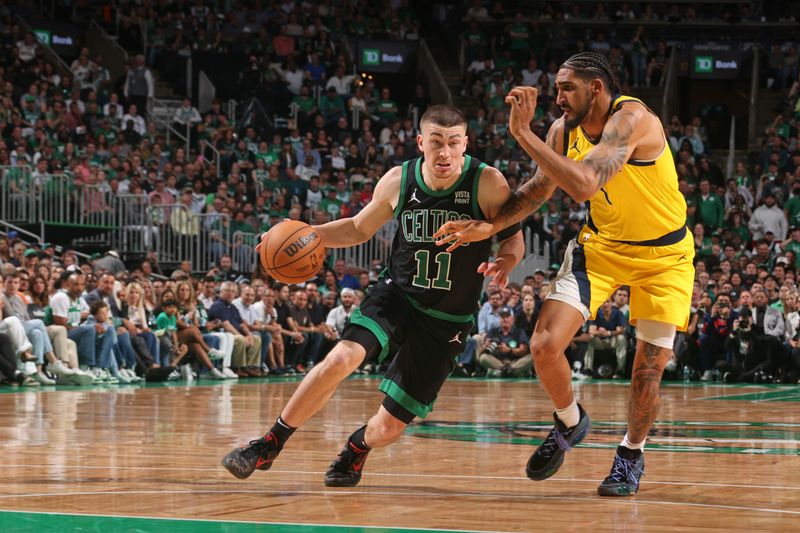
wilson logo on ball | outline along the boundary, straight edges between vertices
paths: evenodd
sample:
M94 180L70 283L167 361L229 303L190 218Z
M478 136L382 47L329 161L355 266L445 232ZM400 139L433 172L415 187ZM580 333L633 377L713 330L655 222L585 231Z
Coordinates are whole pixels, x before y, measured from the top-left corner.
M287 256L292 257L298 252L305 248L308 244L313 242L319 239L318 233L314 232L306 236L301 237L290 244L288 247L284 248L284 252Z

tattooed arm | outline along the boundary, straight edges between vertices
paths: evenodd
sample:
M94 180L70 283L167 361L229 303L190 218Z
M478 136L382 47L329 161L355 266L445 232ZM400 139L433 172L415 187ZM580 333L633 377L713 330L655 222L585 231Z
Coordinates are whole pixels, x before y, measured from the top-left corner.
M551 196L556 186L539 167L531 179L518 188L496 212L486 212L491 220L481 221L451 221L444 224L433 236L439 245L453 243L445 250L451 252L464 243L484 240L506 228L522 220L540 208ZM562 150L563 138L563 119L558 119L552 126L549 131L546 143L548 150Z
M551 196L555 189L556 185L546 174L540 166L532 178L521 186L511 196L498 212L491 217L491 222L496 232L522 220L539 209ZM546 142L548 149L555 152L561 152L563 141L563 119L558 119L549 130Z
M506 100L512 107L509 123L511 132L520 145L538 164L543 173L553 181L554 185L560 187L576 201L582 202L590 198L614 176L618 173L637 147L638 141L644 137L650 122L646 116L650 114L642 105L630 105L622 107L610 117L605 126L600 141L582 162L576 162L551 149L530 130L528 116L532 118L535 111L538 90L528 87L518 87L511 90Z

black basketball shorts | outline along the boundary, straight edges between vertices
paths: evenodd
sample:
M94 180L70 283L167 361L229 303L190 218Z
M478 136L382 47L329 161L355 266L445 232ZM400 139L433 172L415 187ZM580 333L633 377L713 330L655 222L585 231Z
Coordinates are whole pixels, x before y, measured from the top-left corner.
M454 368L457 357L463 352L469 334L473 326L472 315L456 316L425 308L407 296L386 278L369 290L360 307L351 314L350 320L342 335L342 339L350 340L364 346L368 359L378 356L381 362L391 353L395 355L379 388L386 396L382 406L394 416L408 424L415 417L424 418L431 410L441 387Z

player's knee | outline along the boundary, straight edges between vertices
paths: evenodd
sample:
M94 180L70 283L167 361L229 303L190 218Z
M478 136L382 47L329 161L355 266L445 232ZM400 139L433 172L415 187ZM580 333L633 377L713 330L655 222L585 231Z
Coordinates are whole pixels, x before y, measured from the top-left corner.
M535 332L531 339L530 346L532 358L536 361L543 361L562 356L563 352L563 347L558 339L547 330L542 332Z
M369 421L369 425L370 433L373 435L376 442L389 442L393 440L403 432L407 424L392 416L377 416Z
M340 373L349 374L359 366L364 358L363 349L359 350L355 347L348 346L344 343L340 343L326 356L322 363L330 371Z

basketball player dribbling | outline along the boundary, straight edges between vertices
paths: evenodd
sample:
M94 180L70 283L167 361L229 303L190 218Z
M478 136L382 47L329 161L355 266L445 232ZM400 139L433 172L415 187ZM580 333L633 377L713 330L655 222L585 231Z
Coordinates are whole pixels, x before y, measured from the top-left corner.
M556 78L557 102L564 114L552 125L545 143L529 129L536 109L537 89L529 87L513 88L505 100L511 107L509 131L538 165L537 173L514 194L496 216L486 221L458 221L445 223L435 235L449 249L467 242L482 241L511 224L515 224L539 208L559 186L576 201L590 201L588 221L567 248L562 266L543 306L530 344L537 374L555 406L555 427L532 455L525 469L529 478L540 481L554 475L567 452L590 432L590 418L573 396L570 369L564 353L575 332L620 285L631 286L631 322L637 326L637 346L632 373L627 432L618 449L610 473L598 488L599 495L624 496L636 494L644 468L643 445L660 408L659 389L662 372L671 354L676 327L684 331L688 323L694 274L692 237L686 227L686 204L678 188L675 166L658 118L638 99L618 95L612 69L602 54L587 52L574 55L562 64Z
M423 113L417 144L423 156L388 171L377 184L372 201L358 215L315 227L326 247L348 247L367 241L385 223L394 217L399 223L386 272L353 313L339 343L305 377L267 434L227 454L221 463L238 479L248 478L256 469L268 470L292 433L325 406L342 380L348 377L367 357L384 359L390 351L395 355L379 388L386 395L383 403L368 423L353 433L324 476L326 486L352 487L359 483L369 450L393 443L415 417L424 418L432 408L442 384L454 368L455 357L463 351L482 288L484 273L503 285L525 250L518 223L499 233L500 247L494 262L487 263L492 242L488 240L444 251L434 243L433 232L448 220L466 220L492 218L511 195L508 185L501 172L464 154L467 146L466 119L458 108L436 104Z

